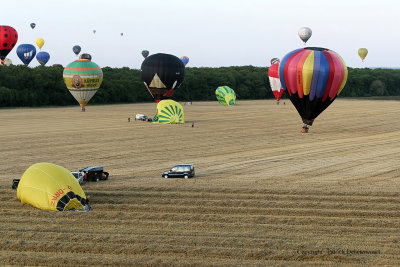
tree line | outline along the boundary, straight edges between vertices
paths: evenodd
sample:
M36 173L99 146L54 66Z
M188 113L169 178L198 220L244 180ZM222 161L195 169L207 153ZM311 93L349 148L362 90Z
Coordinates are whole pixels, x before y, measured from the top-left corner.
M21 65L11 66L0 66L0 107L23 107L76 105L77 103L65 86L62 75L64 69L60 66L50 67L40 66L32 68ZM179 101L197 101L216 100L215 91L218 86L226 85L234 89L239 100L244 99L273 99L274 97L270 88L267 72L268 68L249 66L233 66L214 68L203 67L197 68L186 68L186 75L184 81L174 94L173 99ZM102 85L90 102L90 104L105 104L151 102L152 98L142 82L140 70L125 67L121 68L104 67L103 71L104 77ZM339 97L399 96L400 96L400 70L394 69L364 69L350 68L346 85Z

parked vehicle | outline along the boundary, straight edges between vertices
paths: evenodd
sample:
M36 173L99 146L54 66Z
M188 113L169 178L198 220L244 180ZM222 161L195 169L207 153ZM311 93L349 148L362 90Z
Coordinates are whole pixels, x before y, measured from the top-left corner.
M83 180L86 181L94 181L98 182L100 180L108 180L109 174L108 172L104 172L103 167L99 167L98 166L94 167L87 167L79 171L83 173Z
M16 190L18 187L20 180L21 179L13 179L12 188L12 189Z
M194 166L193 164L180 164L175 166L170 170L162 172L162 177L166 178L175 177L182 177L186 179L193 177L194 177L195 173Z
M136 114L135 120L139 120L144 121L148 120L148 116L141 114Z
M82 185L84 182L84 173L80 171L78 172L71 172L72 175L76 178L80 185Z

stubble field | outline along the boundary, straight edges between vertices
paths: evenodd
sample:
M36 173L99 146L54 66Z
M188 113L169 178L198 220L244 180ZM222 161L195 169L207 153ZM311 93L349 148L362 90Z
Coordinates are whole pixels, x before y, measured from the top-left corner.
M339 98L317 119L309 134L300 134L301 121L291 102L277 106L274 101L241 101L234 107L223 107L214 102L196 102L191 106L184 105L186 125L157 125L132 120L136 113L154 116L155 103L102 106L88 106L84 114L79 107L20 109L0 109L0 265L137 266L262 266L288 265L292 266L329 265L400 265L400 103L396 101L343 100ZM50 162L75 170L94 165L103 166L110 174L110 180L83 184L83 191L90 196L93 209L90 213L42 211L19 202L11 185L12 178L19 178L28 167L36 162ZM194 163L197 177L191 179L161 179L161 172L178 163Z

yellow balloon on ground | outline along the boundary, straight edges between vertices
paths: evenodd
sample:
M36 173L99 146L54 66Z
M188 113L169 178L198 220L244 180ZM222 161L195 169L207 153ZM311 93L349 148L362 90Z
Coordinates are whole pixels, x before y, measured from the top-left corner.
M367 55L368 54L368 50L365 48L360 48L358 51L358 53L360 57L362 60L363 61Z
M39 37L36 41L36 43L40 50L42 48L45 42L44 39L40 38Z
M182 107L178 102L171 100L161 100L157 105L157 115L153 118L153 123L166 124L173 124L184 123L184 111Z
M66 168L50 163L36 163L28 168L21 177L17 190L17 197L22 203L26 203L40 209L60 211L71 210L85 210L87 203L86 196L75 177Z

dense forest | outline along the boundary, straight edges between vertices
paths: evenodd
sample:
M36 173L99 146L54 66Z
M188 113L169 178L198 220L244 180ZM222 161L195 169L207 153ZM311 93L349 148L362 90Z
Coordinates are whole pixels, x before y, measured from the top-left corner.
M32 68L21 65L6 67L0 65L0 107L49 106L77 105L75 100L65 86L62 75L64 69L60 66L50 67L39 66ZM173 100L184 101L215 100L215 90L218 86L225 85L229 86L236 91L238 99L266 99L273 98L267 75L267 68L250 66L234 66L230 67L210 68L186 68L186 75L184 81L173 96ZM92 104L134 103L139 102L153 101L151 96L146 89L141 79L140 70L127 68L115 68L103 67L104 79L102 85L90 102ZM400 70L390 69L359 69L349 68L349 73L347 83L340 96L345 97L392 96L400 96Z

